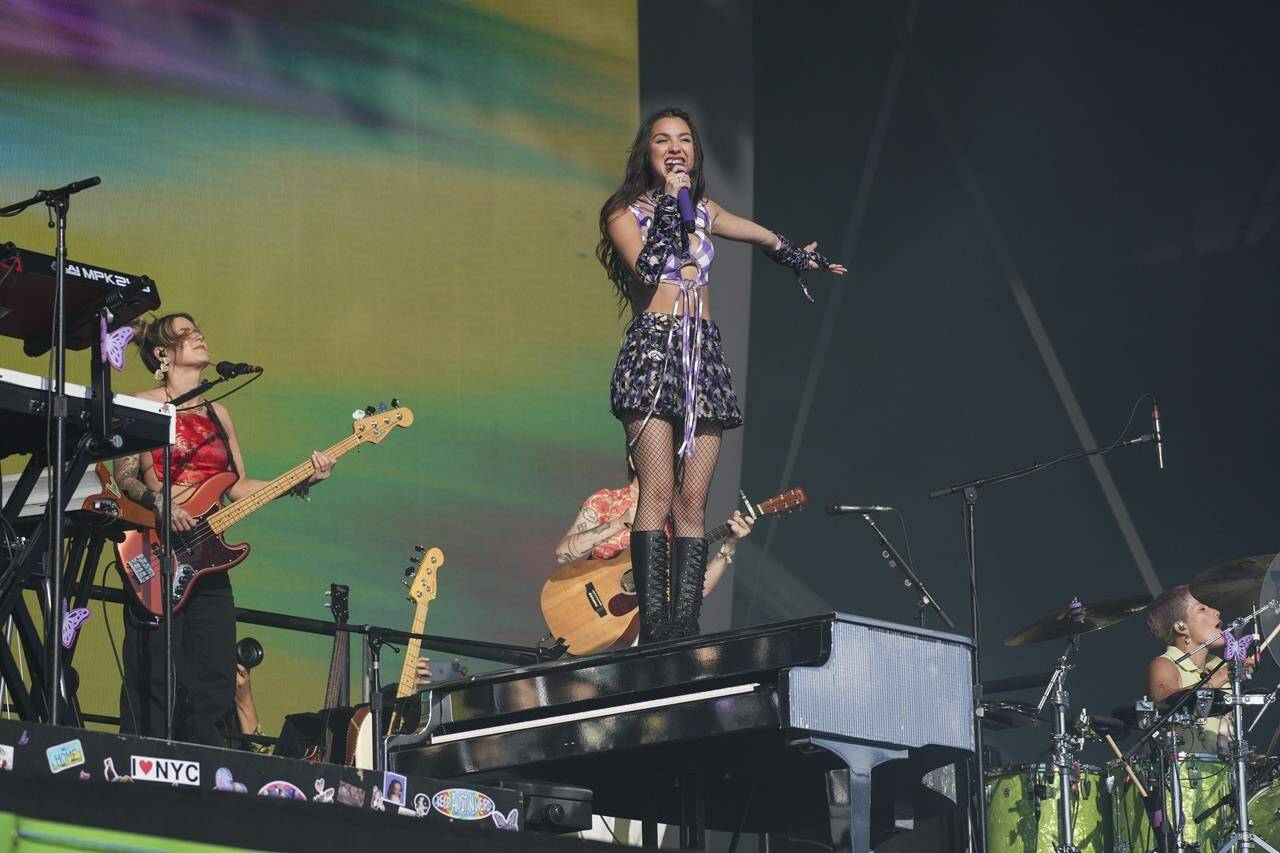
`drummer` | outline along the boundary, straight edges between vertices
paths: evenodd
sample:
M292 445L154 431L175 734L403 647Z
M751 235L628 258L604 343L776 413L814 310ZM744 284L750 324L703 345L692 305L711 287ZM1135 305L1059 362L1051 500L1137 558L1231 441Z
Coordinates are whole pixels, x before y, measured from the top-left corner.
M1222 660L1209 650L1222 648L1225 639L1217 636L1222 630L1221 612L1197 600L1186 585L1179 585L1162 593L1149 604L1146 620L1148 629L1155 639L1167 645L1164 653L1149 662L1147 676L1147 695L1159 703L1176 691L1197 685L1206 671L1216 666ZM1198 728L1182 731L1185 752L1226 754L1229 750L1230 720L1226 715L1206 718ZM1227 684L1229 675L1227 667L1219 668L1204 686L1221 689ZM1208 640L1212 640L1209 646L1200 649L1183 661L1178 659Z

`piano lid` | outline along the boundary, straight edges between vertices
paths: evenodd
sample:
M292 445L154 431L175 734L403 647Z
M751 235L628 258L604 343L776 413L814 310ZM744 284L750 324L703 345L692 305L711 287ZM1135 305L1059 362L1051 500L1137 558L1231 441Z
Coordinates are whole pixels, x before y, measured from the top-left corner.
M532 714L548 714L548 708L577 710L624 701L629 697L655 698L743 683L775 683L779 672L787 667L822 664L829 652L831 613L780 623L583 656L486 673L462 680L437 684L428 692L433 705L445 701L451 708L450 731L470 724L487 724L500 717L505 721L516 721Z
M776 684L784 671L796 667L820 668L827 662L832 646L832 624L849 623L971 646L970 639L956 635L838 613L827 613L795 620L580 657L492 672L457 681L435 684L429 693L431 703L448 705L448 712L435 720L450 732L478 725L516 721L557 711L578 711L634 699L652 699L740 684Z

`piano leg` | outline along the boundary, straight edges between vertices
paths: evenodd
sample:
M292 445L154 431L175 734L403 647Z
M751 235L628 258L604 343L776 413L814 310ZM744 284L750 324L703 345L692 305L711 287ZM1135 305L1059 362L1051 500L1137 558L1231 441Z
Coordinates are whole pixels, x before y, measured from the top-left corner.
M829 771L827 775L828 809L833 851L844 853L867 853L871 850L873 817L872 812L872 770L878 765L888 761L908 757L908 751L875 747L822 738L811 738L809 742L834 754L842 760L848 770Z
M691 768L680 778L681 803L680 850L705 850L706 821L704 781L703 775L695 768Z
M656 820L649 818L642 819L641 829L642 847L646 849L656 849L658 846L658 824Z

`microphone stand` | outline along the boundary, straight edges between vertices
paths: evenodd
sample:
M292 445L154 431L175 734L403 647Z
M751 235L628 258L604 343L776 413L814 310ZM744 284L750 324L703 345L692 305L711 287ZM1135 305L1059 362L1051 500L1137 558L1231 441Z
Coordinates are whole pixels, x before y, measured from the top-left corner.
M58 725L62 664L61 649L64 515L65 501L66 425L69 405L66 395L66 327L65 278L67 255L66 232L71 195L100 183L100 178L94 177L52 190L40 190L31 198L0 208L0 217L13 216L36 204L44 203L50 211L50 225L56 226L54 313L53 324L54 376L50 405L53 428L53 460L47 460L52 467L49 502L51 517L48 533L49 598L45 614L46 670L46 723Z
M224 382L228 381L229 377L220 377L210 380L202 380L197 386L173 399L170 402L175 408L188 401L207 392L214 387Z
M927 609L931 606L948 629L955 629L954 623L930 593L923 582L879 528L869 513L859 513L878 538L883 548L882 555L890 566L899 568L905 577L904 585L909 588L914 586L918 594L917 617L920 627L925 627Z
M1078 451L1065 455L1046 463L1037 462L1015 469L938 489L928 494L929 499L961 494L963 501L963 523L969 578L973 645L972 666L972 697L975 719L982 716L982 688L980 676L980 614L977 571L976 544L976 507L979 489L1002 482L1025 476L1060 463L1103 454L1117 447L1131 446L1155 441L1155 434L1147 434L1109 446ZM984 741L981 722L978 718L974 730L975 734L977 786L977 828L980 842L977 846L979 850L985 850L986 805L982 790L985 779Z

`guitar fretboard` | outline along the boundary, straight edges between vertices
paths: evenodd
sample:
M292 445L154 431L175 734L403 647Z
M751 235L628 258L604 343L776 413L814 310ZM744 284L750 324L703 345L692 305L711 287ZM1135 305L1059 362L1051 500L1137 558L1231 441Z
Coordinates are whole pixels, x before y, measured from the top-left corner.
M397 692L397 698L402 698L416 693L417 669L421 651L421 640L416 638L409 638ZM425 625L425 620L427 616L428 603L425 599L417 604L412 625L410 629L410 634L421 634Z
M285 494L298 485L309 479L316 471L309 457L305 462L282 474L255 492L233 503L210 516L207 522L210 529L217 534L222 534L234 524L243 520L257 510ZM358 446L361 442L359 435L353 434L335 444L326 450L326 454L336 459Z

